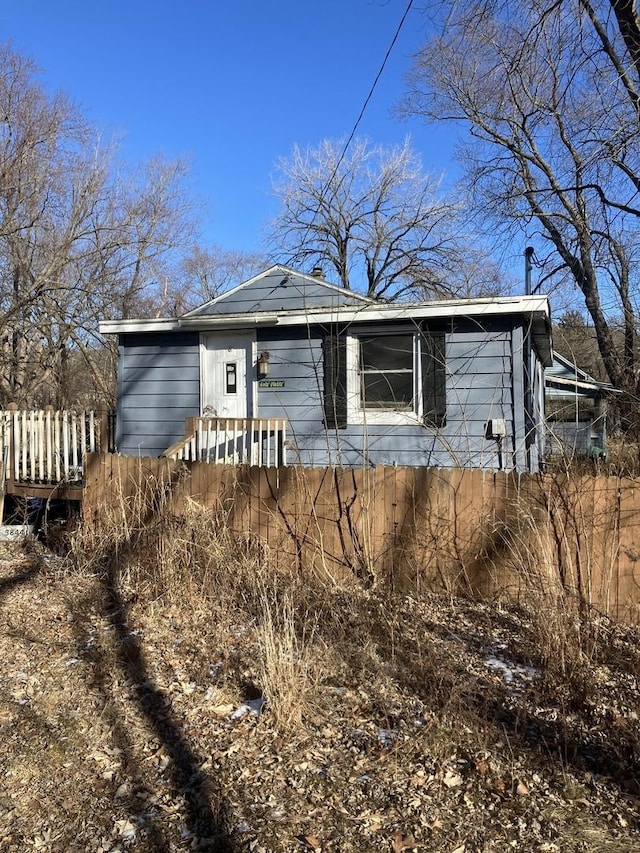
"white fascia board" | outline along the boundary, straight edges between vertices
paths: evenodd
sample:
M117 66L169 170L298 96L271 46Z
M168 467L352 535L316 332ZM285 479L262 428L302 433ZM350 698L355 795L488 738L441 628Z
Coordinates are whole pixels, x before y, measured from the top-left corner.
M98 325L102 334L141 332L174 331L185 329L214 329L224 327L242 328L263 325L294 326L331 323L378 322L401 320L422 320L433 319L487 317L514 314L528 315L540 320L549 321L550 317L549 301L546 296L533 295L513 298L451 300L411 305L391 304L309 309L302 311L258 312L233 315L204 316L141 320L103 321Z
M457 300L409 305L396 303L341 307L308 309L304 311L227 315L191 318L185 317L180 319L180 327L185 328L194 325L215 327L232 322L236 325L244 321L247 325L270 322L282 326L313 324L393 321L398 320L414 320L490 316L511 314L534 315L541 319L550 319L549 300L544 296L476 300Z
M589 381L551 375L545 378L545 384L550 387L557 386L570 389L578 389L590 391L600 391L606 393L618 394L623 393L608 383L602 383L595 380Z
M564 367L568 374L571 374L571 378L578 378L583 381L597 383L589 374L567 358L563 356L558 352L554 350L553 355L554 362L557 362Z
M204 331L217 328L230 328L239 329L261 325L278 325L278 318L277 314L243 314L241 315L221 315L215 318L207 317L199 317L190 319L176 318L161 318L153 320L142 320L138 319L114 321L100 321L98 329L101 334L120 334L158 332L172 332L187 329Z
M100 334L114 334L141 331L172 331L178 327L175 319L171 319L141 320L133 319L131 320L114 320L100 321L98 325L98 330Z

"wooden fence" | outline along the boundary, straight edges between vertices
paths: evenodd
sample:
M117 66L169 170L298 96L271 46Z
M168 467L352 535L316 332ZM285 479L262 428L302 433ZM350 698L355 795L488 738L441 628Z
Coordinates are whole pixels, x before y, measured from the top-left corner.
M189 496L219 514L238 535L257 537L269 551L272 560L282 567L400 588L481 593L488 596L527 594L527 590L564 589L618 618L640 622L640 481L601 476L518 475L470 470L443 470L416 468L335 469L231 467L157 459L94 454L87 458L84 510L86 522L99 526L110 508L136 508L139 517L127 519L133 527L161 509L180 514Z

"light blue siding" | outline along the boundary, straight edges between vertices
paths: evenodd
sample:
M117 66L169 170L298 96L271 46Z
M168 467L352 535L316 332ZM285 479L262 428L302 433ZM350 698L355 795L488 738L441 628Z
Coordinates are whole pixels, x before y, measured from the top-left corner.
M184 422L186 417L198 414L200 406L199 351L199 335L195 333L150 333L150 334L121 335L119 351L118 413L116 443L120 453L156 457L184 435Z
M257 328L257 350L269 352L269 380L283 383L280 387L255 387L254 416L262 418L288 418L288 460L305 465L471 467L525 471L528 465L524 413L526 378L523 366L523 335L520 321L507 317L482 321L449 322L445 335L446 369L446 425L438 429L420 424L349 424L345 428L329 429L324 426L324 329L314 326ZM120 349L118 428L118 450L127 454L158 455L184 435L184 418L200 413L199 333L177 333L121 335ZM507 433L502 443L487 437L487 420L504 419ZM534 377L542 374L533 355ZM539 387L532 388L535 399L539 398Z
M323 427L323 389L322 330L258 330L258 343L270 352L270 377L285 382L282 388L259 389L258 410L261 417L286 417L289 422L289 459L305 465L418 465L444 467L522 468L524 457L518 455L514 427L514 378L511 367L514 344L510 322L506 321L499 329L494 322L485 331L462 323L446 335L447 389L447 423L443 429L427 428L420 424L404 425L358 424L335 430ZM489 418L503 418L506 422L507 434L499 455L497 441L486 438L486 425ZM517 391L518 399L522 398L521 386ZM517 336L516 346L521 346L521 339Z
M314 281L312 277L294 273L283 268L276 267L266 275L222 296L219 302L215 300L189 312L188 316L193 317L215 316L229 314L239 314L259 311L268 312L293 311L303 311L309 308L337 308L341 306L367 304L367 301L344 289L327 285L321 281Z

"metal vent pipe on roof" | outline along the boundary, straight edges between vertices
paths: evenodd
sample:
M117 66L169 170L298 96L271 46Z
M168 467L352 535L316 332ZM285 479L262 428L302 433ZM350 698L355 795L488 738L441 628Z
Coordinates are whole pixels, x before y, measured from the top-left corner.
M532 295L531 275L532 271L532 261L534 252L534 248L530 246L527 246L524 251L525 263L525 295Z
M311 271L310 275L314 277L322 279L323 277L323 271L322 267L318 266L315 266Z

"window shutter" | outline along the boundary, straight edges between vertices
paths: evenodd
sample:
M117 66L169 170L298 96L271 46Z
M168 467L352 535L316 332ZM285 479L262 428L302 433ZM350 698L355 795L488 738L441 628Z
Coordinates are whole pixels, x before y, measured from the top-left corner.
M333 326L325 335L323 344L324 350L324 407L325 425L329 430L347 427L347 365L346 336L337 326Z
M446 374L445 351L445 332L441 331L423 329L421 343L423 406L423 417L425 425L439 428L446 426Z

